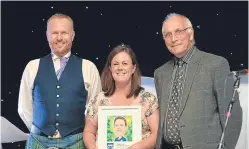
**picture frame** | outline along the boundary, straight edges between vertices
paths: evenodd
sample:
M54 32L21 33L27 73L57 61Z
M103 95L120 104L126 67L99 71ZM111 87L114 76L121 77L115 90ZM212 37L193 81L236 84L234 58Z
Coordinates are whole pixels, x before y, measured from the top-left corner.
M126 149L137 142L141 140L142 140L142 134L141 113L141 106L99 106L98 109L98 131L97 144L98 148L105 149Z

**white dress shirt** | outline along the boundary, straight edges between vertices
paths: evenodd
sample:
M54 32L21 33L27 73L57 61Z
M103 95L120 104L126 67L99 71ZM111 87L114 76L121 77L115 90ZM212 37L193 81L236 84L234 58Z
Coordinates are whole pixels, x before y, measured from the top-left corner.
M32 92L34 85L34 81L36 77L38 70L40 59L34 59L36 60L31 60L26 66L22 76L19 93L18 108L18 112L21 118L24 122L28 129L30 130L32 125L33 111L32 103L33 101ZM82 71L85 87L88 93L86 107L87 108L89 101L89 100L93 100L96 95L102 90L99 72L95 64L88 60L84 59L83 58L82 65ZM52 54L53 64L54 64L55 72L60 68L60 60L57 55ZM65 55L65 57L69 57L71 55L71 51Z

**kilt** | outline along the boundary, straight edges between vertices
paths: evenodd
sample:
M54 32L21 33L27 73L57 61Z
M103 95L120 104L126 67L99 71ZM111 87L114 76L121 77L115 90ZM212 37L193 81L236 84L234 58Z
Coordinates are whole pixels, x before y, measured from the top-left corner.
M30 133L30 134L26 143L26 145L25 149L44 149L54 147L60 149L86 149L86 148L83 143L83 138L82 133L74 134L76 135L71 135L61 138L50 138L43 136L38 135Z

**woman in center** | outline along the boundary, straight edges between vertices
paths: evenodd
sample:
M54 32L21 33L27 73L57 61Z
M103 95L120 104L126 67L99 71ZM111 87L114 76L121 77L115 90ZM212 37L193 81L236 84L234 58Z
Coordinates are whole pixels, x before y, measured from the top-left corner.
M88 149L97 149L96 143L98 124L98 106L126 106L141 105L142 109L142 140L129 147L129 149L152 149L155 147L159 120L159 110L158 101L156 97L151 93L146 91L141 85L141 75L138 63L137 62L135 54L132 50L128 45L120 45L115 47L108 56L106 64L101 75L102 89L103 91L98 94L93 100L89 102L86 118L86 122L85 127L83 134L83 138L85 145Z

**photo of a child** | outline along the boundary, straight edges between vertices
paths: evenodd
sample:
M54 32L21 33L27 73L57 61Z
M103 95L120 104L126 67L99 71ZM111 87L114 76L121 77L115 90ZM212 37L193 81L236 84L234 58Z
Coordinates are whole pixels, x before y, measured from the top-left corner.
M115 134L117 137L116 136L115 141L127 141L127 140L124 136L127 130L127 123L125 118L120 116L119 116L115 118L114 121L114 128Z
M132 138L132 116L108 116L107 121L107 141L110 142L122 142L133 141Z

